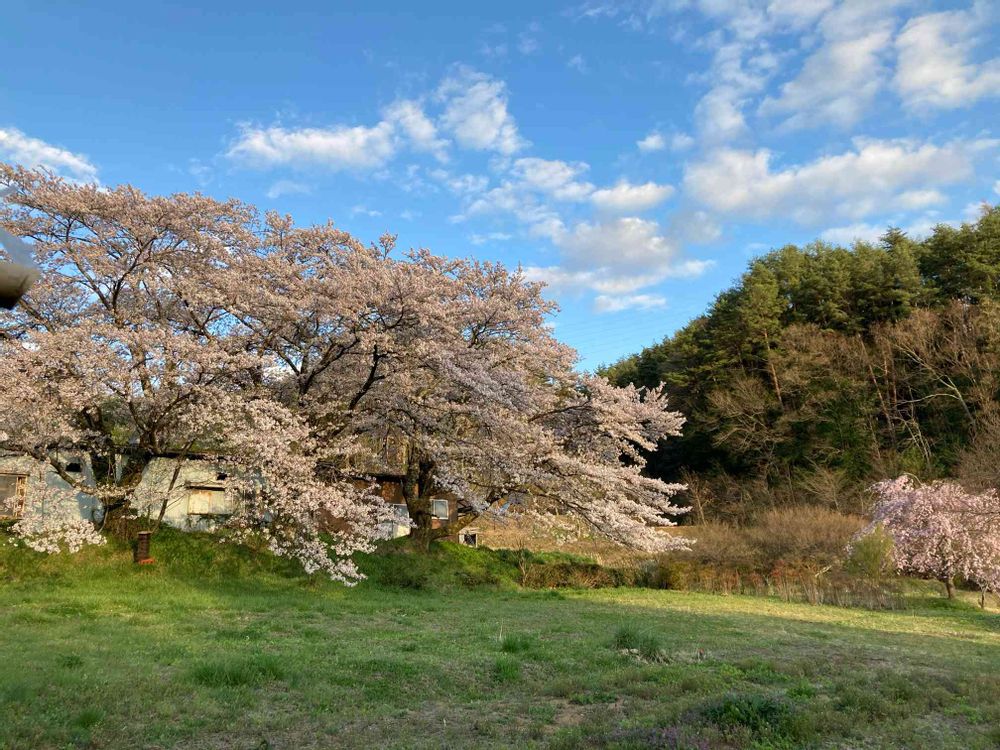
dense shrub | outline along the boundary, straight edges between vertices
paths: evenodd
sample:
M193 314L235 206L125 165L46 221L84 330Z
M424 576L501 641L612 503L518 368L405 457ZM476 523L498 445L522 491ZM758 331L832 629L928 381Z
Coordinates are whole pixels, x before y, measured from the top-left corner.
M880 527L855 540L850 546L844 568L847 573L875 582L882 581L891 576L895 571L896 566L892 556L893 542L891 536Z
M727 695L716 701L711 702L705 707L703 712L706 718L721 727L729 729L743 729L754 735L766 735L781 736L787 734L792 716L792 711L789 705L782 700L767 695L738 693Z
M685 528L687 535L695 540L688 551L681 553L674 553L664 557L665 559L680 560L723 568L752 569L756 564L755 550L748 535L741 528L724 523L710 522L699 526Z
M662 555L642 566L636 584L656 588L696 590L715 593L778 596L786 600L877 608L894 608L902 606L902 599L888 576L871 574L885 564L879 558L884 554L875 542L865 542L860 548L851 542L866 522L859 517L846 515L815 506L806 506L771 510L761 514L753 523L742 527L717 523L710 523L685 529L687 535L695 540L690 550Z
M865 526L866 521L860 517L846 515L817 506L801 506L773 510L763 513L747 531L747 538L755 553L759 568L772 568L780 563L807 564L819 568L831 565L841 558L853 538Z
M623 585L626 581L625 573L615 569L603 567L594 562L543 562L531 566L523 577L522 584L529 588L605 588Z
M359 567L369 578L369 584L403 589L446 588L491 588L508 589L520 587L538 589L575 588L600 588L635 584L635 575L630 570L605 567L588 558L562 553L540 553L523 550L505 550L475 549L448 542L434 544L428 552L411 550L403 540L386 546L379 554L360 556Z
M833 564L843 557L854 536L865 526L865 520L856 516L846 515L817 506L793 506L764 512L747 525L737 526L720 523L708 523L687 529L687 534L696 540L689 551L670 553L664 559L689 562L727 570L769 572L780 564L819 569Z
M710 750L718 746L703 738L697 737L692 727L667 726L669 727L620 727L594 743L594 747L633 748L641 748L645 750Z

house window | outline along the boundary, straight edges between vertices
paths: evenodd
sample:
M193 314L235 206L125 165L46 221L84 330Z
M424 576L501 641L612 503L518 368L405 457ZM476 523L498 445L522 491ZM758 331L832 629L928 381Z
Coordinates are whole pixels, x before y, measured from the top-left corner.
M449 504L446 499L432 499L432 514L434 518L446 521L450 519Z
M392 504L393 514L396 520L387 522L381 525L381 532L383 537L388 538L396 538L408 535L410 530L410 519L408 509L405 504Z
M20 474L0 474L0 518L19 518L23 511L27 480L27 476Z
M228 496L224 488L216 487L189 487L188 511L189 515L216 515L225 516L232 515L234 511L234 506L232 498Z

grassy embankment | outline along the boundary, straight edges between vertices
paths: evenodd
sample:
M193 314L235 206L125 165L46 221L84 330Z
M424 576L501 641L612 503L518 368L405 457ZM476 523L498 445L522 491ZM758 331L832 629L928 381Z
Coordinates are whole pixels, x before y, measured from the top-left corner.
M446 547L428 561L398 555L364 561L373 579L352 590L300 575L283 562L175 532L156 538L156 566L134 567L127 549L91 549L73 558L46 558L0 543L0 747L285 748L366 747L741 748L994 748L1000 745L1000 616L965 603L919 598L905 611L879 612L783 603L772 599L632 589L529 591L517 589L515 564L493 553Z

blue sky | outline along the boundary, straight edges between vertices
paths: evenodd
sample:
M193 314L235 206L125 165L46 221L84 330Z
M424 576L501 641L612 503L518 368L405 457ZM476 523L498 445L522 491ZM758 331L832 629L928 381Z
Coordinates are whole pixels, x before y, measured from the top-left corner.
M919 236L936 223L973 219L980 203L1000 201L998 8L996 3L799 0L640 0L635 2L495 3L342 3L123 3L8 0L0 10L6 61L0 68L0 159L51 168L73 180L130 183L155 193L197 190L292 214L301 224L331 220L365 239L398 232L399 244L523 265L531 277L546 280L563 311L554 320L556 335L580 349L582 366L592 368L657 341L700 312L740 274L748 259L777 245L820 238L841 243L874 238L890 223Z

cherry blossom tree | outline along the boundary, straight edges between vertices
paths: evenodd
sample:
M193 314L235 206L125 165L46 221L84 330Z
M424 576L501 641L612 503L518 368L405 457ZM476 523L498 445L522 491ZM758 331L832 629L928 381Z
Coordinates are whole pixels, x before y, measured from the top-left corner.
M51 554L63 551L77 552L86 545L100 545L105 543L105 538L96 531L93 524L81 517L77 509L76 492L39 482L30 484L26 504L26 510L23 516L16 521L12 528L15 538L12 542L21 541L28 547L37 551Z
M251 208L235 201L221 202L198 195L148 197L128 186L108 190L68 184L46 173L1 166L0 181L16 189L0 222L16 235L31 238L43 277L14 312L0 316L0 431L3 447L47 461L70 487L94 495L103 505L102 526L135 511L135 491L149 462L162 456L180 462L197 455L237 467L254 480L241 489L257 502L244 502L231 525L239 535L262 534L275 552L297 557L309 571L321 569L344 581L357 577L348 555L359 549L371 549L379 519L386 511L351 484L324 482L318 467L318 453L305 420L274 398L267 381L274 364L235 329L215 278L242 273L245 259L258 253L256 215ZM66 469L62 456L83 454L91 465L97 486L90 486ZM319 542L322 517L342 519L332 551ZM57 513L48 513L53 533L58 532ZM242 284L253 287L255 279L243 276Z
M105 519L132 512L141 472L155 458L209 457L242 469L233 483L245 500L230 526L237 536L261 535L274 550L344 580L357 576L348 559L353 551L370 548L389 508L358 484L358 459L382 440L401 448L404 495L420 542L454 532L483 514L528 514L537 522L554 522L570 513L613 540L650 550L677 546L678 540L660 532L680 510L670 500L679 487L643 476L644 456L659 440L678 433L683 419L668 409L662 389L613 388L605 379L577 372L575 351L556 341L545 321L554 308L542 297L541 286L500 265L439 257L421 249L400 255L390 235L369 246L331 225L296 227L288 216L260 215L249 205L191 194L152 198L129 186L108 189L68 184L50 174L3 166L0 183L15 187L0 224L32 242L43 276L16 311L0 318L0 429L4 446L49 462L73 488L84 489L59 460L70 451L85 453L94 470ZM459 500L459 521L432 529L430 500L445 491ZM336 519L333 550L320 542L319 531Z
M878 483L872 489L880 499L874 510L873 520L868 531L880 526L892 537L894 562L901 571L937 579L944 582L949 599L953 597L955 579L960 578L976 584L984 591L1000 592L1000 497L994 489L978 494L969 493L956 483L940 481L924 485L907 476L902 477Z
M404 472L403 493L419 542L454 533L483 515L530 514L534 523L556 522L567 513L583 519L592 530L625 544L652 550L677 546L678 540L660 532L680 510L670 502L678 487L643 476L644 456L662 438L678 434L683 418L668 410L663 389L614 388L604 379L575 371L576 353L553 338L545 319L555 308L541 296L542 287L496 264L442 258L421 250L396 259L393 237L382 237L378 246L366 247L333 227L294 228L287 219L270 216L265 241L271 251L259 259L252 275L264 281L256 289L238 285L229 290L233 313L247 335L288 368L283 398L306 415L332 466L350 464L349 451L386 440L399 446ZM432 527L432 499L445 493L458 499L459 520Z

